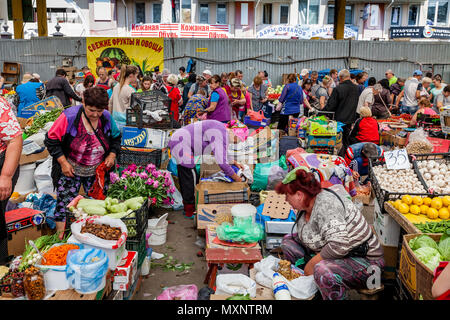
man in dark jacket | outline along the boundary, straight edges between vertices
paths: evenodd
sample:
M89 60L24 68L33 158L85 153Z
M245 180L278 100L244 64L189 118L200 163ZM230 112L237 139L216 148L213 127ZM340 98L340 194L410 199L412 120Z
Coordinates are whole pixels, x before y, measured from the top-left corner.
M344 69L339 72L339 77L340 83L337 87L333 89L332 93L323 111L328 111L335 112L335 116L334 119L345 124L343 131L343 145L339 153L339 155L343 156L349 144L348 139L352 124L357 118L356 110L358 105L359 93L358 86L351 81L350 72Z
M74 91L70 85L66 77L68 75L64 69L58 69L54 78L49 81L46 86L46 97L55 96L60 99L63 106L71 106L70 98L81 102L82 100Z

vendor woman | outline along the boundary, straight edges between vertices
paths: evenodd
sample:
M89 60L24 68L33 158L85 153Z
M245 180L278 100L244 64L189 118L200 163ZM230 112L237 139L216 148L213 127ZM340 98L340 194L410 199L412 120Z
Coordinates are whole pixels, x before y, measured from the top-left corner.
M179 129L172 135L168 145L172 155L176 161L181 194L183 199L184 209L184 215L189 218L193 218L195 207L195 197L194 193L195 187L199 180L195 167L195 156L209 155L213 152L216 162L223 171L236 182L243 181L235 172L229 163L227 156L229 134L224 124L216 120L203 120L205 121L196 122ZM234 162L232 163L241 169L242 166ZM230 133L231 138L235 136Z
M276 190L277 194L285 194L287 202L298 212L297 221L297 233L289 234L284 237L281 246L285 258L293 264L302 266L306 276L314 275L315 282L324 300L342 300L348 298L348 290L353 289L366 289L370 275L380 275L384 266L383 251L379 241L360 211L356 208L347 192L342 185L336 185L324 190L313 174L299 167L289 173L283 181L277 185Z
M22 131L9 103L4 98L0 96L0 265L4 265L8 260L8 252L7 245L8 241L5 217L6 206L18 180L19 172L18 166L23 144L22 135Z
M344 157L346 165L351 169L354 179L359 179L360 176L368 175L369 162L369 158L376 157L382 157L384 154L384 150L379 146L371 142L362 142L350 145L347 149Z
M68 212L66 206L78 195L81 185L87 194L95 180L96 168L104 161L107 168L111 168L114 164L117 155L120 149L121 135L114 120L108 110L108 94L104 88L94 87L84 90L82 105L74 106L67 109L60 115L46 135L45 144L50 154L53 158L53 163L51 176L57 195L57 204L55 212L57 231L61 231L65 229L64 221Z

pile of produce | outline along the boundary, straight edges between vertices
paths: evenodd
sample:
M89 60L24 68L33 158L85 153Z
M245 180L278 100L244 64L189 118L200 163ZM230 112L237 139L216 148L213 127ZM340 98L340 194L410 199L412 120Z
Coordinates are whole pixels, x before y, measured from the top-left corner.
M410 169L398 170L389 170L384 163L383 165L373 167L373 171L375 176L377 180L380 185L381 189L385 190L391 193L426 193L424 188L417 175L412 167Z
M448 229L450 228L450 220L441 220L443 221L436 222L432 222L420 223L414 225L423 233L443 233Z
M57 246L50 249L43 255L44 257L45 258L41 260L41 265L61 266L66 265L66 261L67 255L70 250L74 250L79 249L79 245L69 244L62 244L64 245Z
M33 266L31 266L25 270L24 277L24 287L26 295L29 300L42 300L45 296L46 290L44 281L44 277L40 269Z
M136 210L140 209L145 204L145 197L137 197L129 199L123 202L119 202L119 200L107 197L105 200L85 199L80 199L75 207L69 207L70 211L74 213L74 216L78 219L82 219L89 215L99 215L101 216L106 215L111 218L120 219L124 222L127 227L129 237L133 237L137 235L136 226Z
M67 235L63 240L59 239L59 233L55 233L54 235L48 235L42 236L35 240L34 243L40 252L45 252L51 247L55 244L62 243L66 243L70 235ZM30 266L34 265L40 258L39 254L36 251L28 242L26 242L24 254L23 252L21 260L19 267L19 271L23 271Z
M431 198L418 196L405 195L395 201L389 201L390 204L402 214L407 214L409 213L417 215L421 214L426 216L430 219L435 219L439 218L443 220L449 219L450 211L450 196L438 197Z
M157 170L155 165L151 163L144 167L138 167L137 165L133 164L127 167L122 173L120 177L113 171L110 175L110 185L107 193L108 197L115 198L124 201L131 198L138 197L148 198L152 206L157 207L161 207L162 205L169 206L174 204L173 195L176 190L172 183L170 172Z
M441 261L450 261L450 229L447 229L445 233L444 232L437 244L432 238L427 235L421 235L417 237L410 240L408 244L413 251L417 258L429 268L433 271L438 266Z
M62 112L64 110L60 108L56 108L52 110L39 115L33 121L32 125L24 130L24 133L28 136L38 133L40 129L44 127L47 123L52 122L54 122L59 116Z
M278 264L278 268L277 272L283 276L288 280L293 280L301 276L301 274L293 270L292 265L291 267L291 262L287 260L280 260Z
M417 166L428 188L432 191L436 192L440 194L450 194L450 163L447 164L445 159L440 160L429 160L417 161Z
M83 227L81 229L81 233L89 233L94 235L102 239L107 240L118 240L120 237L122 233L121 229L118 227L112 227L108 225L102 224L92 223L87 221Z

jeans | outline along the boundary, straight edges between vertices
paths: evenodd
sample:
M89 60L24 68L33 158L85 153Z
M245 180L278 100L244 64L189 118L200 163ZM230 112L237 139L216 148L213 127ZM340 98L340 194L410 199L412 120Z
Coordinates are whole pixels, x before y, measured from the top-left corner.
M239 121L244 122L244 118L246 114L246 111L239 111L238 117Z
M401 113L407 113L413 115L415 114L418 109L418 106L402 106L401 109Z

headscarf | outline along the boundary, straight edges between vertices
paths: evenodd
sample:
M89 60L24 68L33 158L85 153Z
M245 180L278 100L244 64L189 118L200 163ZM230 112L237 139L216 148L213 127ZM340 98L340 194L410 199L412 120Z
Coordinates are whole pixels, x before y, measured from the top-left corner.
M159 75L156 75L156 82L154 84L154 90L160 90L164 87L165 87L163 79L163 76L161 74L157 74Z

